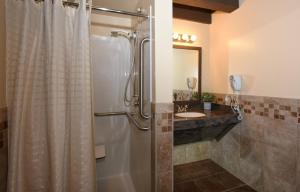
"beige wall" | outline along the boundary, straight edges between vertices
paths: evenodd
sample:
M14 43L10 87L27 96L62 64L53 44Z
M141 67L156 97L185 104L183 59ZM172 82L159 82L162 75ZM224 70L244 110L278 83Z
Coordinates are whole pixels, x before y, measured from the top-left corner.
M210 80L210 76L207 75L206 71L208 71L210 66L209 63L209 39L210 41L209 26L211 25L188 21L179 19L173 19L173 32L176 32L182 34L186 33L191 35L193 34L198 36L197 41L191 44L192 43L177 43L179 42L173 43L179 45L194 46L198 46L202 47L202 79L202 90L204 91L208 91L209 87L206 86L209 84L205 83Z
M172 72L173 74L172 67L172 34L172 0L155 0L155 22L154 20L155 30L154 28L155 33L154 46L155 50L154 55L155 53L155 59L154 57L155 64L154 68L155 72L155 91L154 102L159 103L172 103L172 95L173 79Z
M6 105L5 96L5 15L4 2L0 3L0 108Z
M264 96L270 96L290 98L300 98L300 59L299 55L300 33L300 27L299 23L300 13L300 0L263 0L245 0L239 9L231 14L217 13L213 14L213 23L210 28L210 67L207 72L210 79L206 82L210 92L231 92L228 82L228 75L233 74L239 74L243 75L244 81L242 94Z

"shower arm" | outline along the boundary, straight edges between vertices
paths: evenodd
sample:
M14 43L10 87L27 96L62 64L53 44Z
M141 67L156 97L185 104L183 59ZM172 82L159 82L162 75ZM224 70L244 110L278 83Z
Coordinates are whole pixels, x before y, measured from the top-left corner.
M140 130L144 131L148 131L149 129L150 128L141 126L133 116L135 114L133 114L126 112L108 112L104 113L94 113L94 116L98 117L113 116L120 116L125 115L128 119L131 122Z
M140 60L139 65L140 63L139 70L139 114L141 118L145 119L149 119L150 117L150 116L144 113L144 47L145 43L150 41L150 39L151 38L147 37L143 39L142 40L140 44Z

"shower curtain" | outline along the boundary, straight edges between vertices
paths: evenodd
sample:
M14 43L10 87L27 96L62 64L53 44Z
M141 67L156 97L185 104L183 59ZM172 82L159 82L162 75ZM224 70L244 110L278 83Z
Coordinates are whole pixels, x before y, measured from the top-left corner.
M9 121L9 159L8 192L95 192L95 163L93 133L92 125L90 60L89 25L90 11L86 10L86 0L81 0L79 8L63 6L61 0L46 0L37 4L34 0L6 0L6 21L7 39L6 44L7 48L7 98Z

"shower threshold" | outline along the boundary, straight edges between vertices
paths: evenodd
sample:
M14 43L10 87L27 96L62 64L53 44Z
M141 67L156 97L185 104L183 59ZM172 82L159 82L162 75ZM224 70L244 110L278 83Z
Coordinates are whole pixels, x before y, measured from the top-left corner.
M135 192L135 190L130 176L128 175L130 174L120 174L122 175L118 175L105 178L102 178L97 181L97 192Z

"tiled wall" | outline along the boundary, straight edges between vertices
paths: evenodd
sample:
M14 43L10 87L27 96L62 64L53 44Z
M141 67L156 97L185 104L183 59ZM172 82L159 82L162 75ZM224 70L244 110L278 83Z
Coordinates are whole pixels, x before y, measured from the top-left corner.
M7 147L8 147L7 142L7 112L6 108L0 108L0 192L5 192L6 190L7 169L8 164L7 157L8 150Z
M174 146L173 157L173 161L174 165L178 165L183 164L194 162L210 158L210 143L209 141L206 141L202 142L197 142L189 144L180 145Z
M244 117L243 121L230 131L221 141L203 142L177 146L174 149L174 164L182 164L199 160L210 158L258 191L269 192L300 192L300 100L294 99L289 99L253 96L240 96L240 102L243 108L244 113ZM216 103L225 104L225 94L216 94Z
M300 153L298 152L300 148L300 137L299 132L300 126L300 100L294 99L287 99L266 97L248 96L240 96L240 101L244 110L244 120L232 130L219 142L212 142L210 148L211 154L211 158L220 165L259 191L270 192L293 192L300 191ZM224 94L217 94L217 102L224 103Z
M152 160L153 164L152 168L155 169L151 172L153 173L152 178L154 189L156 189L152 191L159 192L173 192L173 164L172 160L173 142L173 104L156 103L152 105L154 114L153 113L152 132Z

